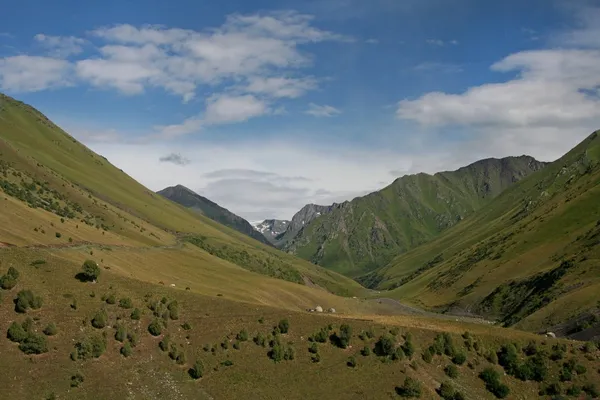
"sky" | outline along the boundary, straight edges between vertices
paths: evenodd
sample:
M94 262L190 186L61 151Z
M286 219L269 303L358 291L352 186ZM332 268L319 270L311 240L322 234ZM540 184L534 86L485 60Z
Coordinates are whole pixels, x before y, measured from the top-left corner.
M405 174L451 170L483 158L528 155L547 161L555 160L600 126L600 1L596 0L267 0L82 1L0 0L0 91L33 105L73 136L154 191L180 183L251 221L273 218L288 219L306 203L328 204L344 201L381 188Z

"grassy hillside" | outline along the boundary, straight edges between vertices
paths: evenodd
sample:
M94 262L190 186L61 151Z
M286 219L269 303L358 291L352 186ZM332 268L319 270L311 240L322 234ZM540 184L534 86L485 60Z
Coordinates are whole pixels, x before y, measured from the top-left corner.
M385 295L403 299L437 310L462 309L500 319L505 324L535 330L554 325L574 317L593 322L594 316L599 314L600 300L600 206L600 135L596 132L562 158L508 189L486 207L432 241L394 259L389 265L374 272L368 279L372 286L382 289L393 289Z
M515 182L542 168L545 164L526 156L483 160L453 172L444 172L433 175L421 174L401 177L384 189L336 206L329 212L316 219L302 230L285 248L300 257L346 275L356 277L388 263L393 257L428 241L482 207Z
M31 245L72 246L81 243L97 243L134 246L175 246L182 242L191 242L204 251L231 263L262 274L302 284L313 283L336 293L348 295L357 293L362 288L353 281L276 250L245 235L179 206L142 186L102 157L94 153L56 126L36 110L7 96L0 96L0 177L4 200L0 205L3 210L1 214L0 241L16 245Z

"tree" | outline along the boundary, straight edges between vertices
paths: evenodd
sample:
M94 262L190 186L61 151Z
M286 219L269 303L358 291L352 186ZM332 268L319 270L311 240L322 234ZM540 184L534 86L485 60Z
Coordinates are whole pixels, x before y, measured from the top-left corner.
M88 281L93 281L97 280L99 276L101 271L100 268L96 262L88 259L83 263L82 270L82 276Z
M391 336L386 334L380 337L379 339L375 344L375 349L374 351L376 355L381 356L392 356L395 352L395 339Z
M201 361L197 360L189 370L188 372L191 377L196 380L202 378L202 377L204 373L204 367Z
M402 386L396 387L396 391L400 396L408 398L417 398L421 397L422 390L419 382L410 377L406 377Z
M454 355L453 359L452 357L452 362L455 364L460 365L464 364L466 361L466 356L464 352L456 352Z
M337 346L344 349L348 347L352 334L352 327L346 324L342 324L340 327L339 332L335 337L335 341Z

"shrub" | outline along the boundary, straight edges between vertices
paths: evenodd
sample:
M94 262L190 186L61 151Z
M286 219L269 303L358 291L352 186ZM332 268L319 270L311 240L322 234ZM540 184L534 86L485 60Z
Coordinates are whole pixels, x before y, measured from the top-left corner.
M139 338L137 334L134 332L128 332L127 337L128 340L132 347L136 347L139 342Z
M222 362L221 361L221 365L226 367L233 366L233 362L230 360L226 360Z
M241 346L239 341L235 341L233 344L233 348L236 350L240 350Z
M578 375L582 375L586 373L587 372L587 368L584 366L580 364L577 364L574 369L577 374Z
M119 307L126 309L129 309L133 308L133 304L131 299L129 298L123 298L119 300Z
M74 374L76 375L71 376L71 381L70 386L76 388L80 386L84 381L84 376L79 373Z
M515 375L518 369L518 354L516 348L512 343L507 345L503 345L498 355L498 359L499 363L505 370L507 374L511 375Z
M107 326L108 316L107 313L103 310L101 310L96 313L91 322L91 323L94 328L101 329Z
M523 350L524 352L527 356L531 356L537 354L538 351L536 342L532 340L528 344Z
M44 334L48 336L53 336L57 334L58 332L57 328L55 324L56 323L50 322L43 331Z
M77 342L76 341L74 353L72 355L72 359L81 359L85 360L91 358L97 358L101 356L106 349L106 342L104 338L100 335L93 335L91 336Z
M28 334L21 324L17 323L18 322L13 322L9 327L8 331L7 332L7 338L13 342L20 342L24 341Z
M486 355L486 359L491 363L493 364L497 364L498 362L498 358L497 353L493 351L489 351Z
M295 359L295 351L293 347L289 346L285 348L284 355L284 359L290 361Z
M132 320L140 320L141 316L141 311L137 308L135 308L132 312L130 317L131 317Z
M107 304L112 305L116 304L116 298L114 294L111 294L107 296L105 300Z
M93 281L97 280L99 276L101 271L100 268L96 262L88 259L83 263L82 268L82 274L81 272L83 279L89 281Z
M595 343L590 342L586 342L583 347L582 350L584 353L591 353L597 350L597 347ZM15 279L17 279L16 277ZM9 271L10 273L10 270Z
M445 367L444 371L448 377L452 378L454 379L458 377L459 372L457 367L453 364L450 364Z
M407 338L404 344L403 344L401 348L406 356L410 358L411 358L415 351L414 346L410 337L407 337Z
M539 395L544 396L542 395L554 396L559 395L563 392L559 384L557 382L545 385L540 389L539 394Z
M389 333L393 336L397 336L399 333L399 329L398 327L394 327L388 331L390 332Z
M120 350L121 355L125 356L123 357L128 357L132 355L133 352L131 344L129 342L125 342L125 343L121 349Z
M248 333L246 329L242 329L236 336L236 339L239 341L244 342L248 340Z
M11 266L8 270L6 274L7 276L12 278L15 280L16 280L20 277L20 273L15 268Z
M374 351L376 355L381 356L392 356L395 352L395 341L393 337L389 335L384 335L379 338L379 340L375 343L375 347Z
M23 290L19 291L15 300L14 299L15 307L15 311L19 313L25 313L29 308L33 309L37 309L41 308L42 304L42 300L40 296L35 296L31 290Z
M422 359L427 363L431 363L433 359L433 356L430 350L428 349L426 349L422 354Z
M335 335L335 344L339 347L344 349L348 347L352 334L352 327L346 324L342 324L340 327L339 331L340 332Z
M582 391L592 398L595 398L600 397L600 392L594 383L587 383L582 387Z
M309 347L308 351L312 354L317 354L318 352L318 348L317 344L313 342Z
M437 392L442 399L447 400L460 400L464 399L464 397L461 392L456 391L450 382L443 382L440 387L437 391Z
M396 387L396 391L400 396L408 398L417 398L421 397L422 390L419 382L409 377L406 377L402 386Z
M264 317L260 317L258 320L259 323L262 324L264 323Z
M39 354L46 353L48 350L47 344L47 340L44 336L35 334L29 333L24 340L20 343L19 348L23 353L28 354Z
M0 279L0 287L5 290L9 290L13 289L16 285L18 281L14 278L8 275L3 275Z
M127 336L127 331L125 326L123 325L118 325L116 329L115 336L114 336L116 340L120 342L124 342L126 340Z
M353 368L356 367L357 363L355 358L356 357L352 356L348 358L347 365L348 366Z
M148 330L151 335L155 336L159 336L162 332L162 325L158 319L156 319L152 321L148 327Z
M573 385L566 390L566 394L569 396L576 397L580 396L581 392L582 392L582 388L578 386L574 385Z
M311 358L311 361L314 363L319 363L321 360L320 354L318 353L314 354Z
M201 361L199 360L198 359L188 371L189 375L194 379L198 379L202 378L204 371L204 367Z
M287 334L289 330L289 321L286 319L282 319L278 324L279 331L283 334Z
M192 329L192 326L188 323L190 322L186 322L181 325L182 329L183 329L187 331Z
M284 357L284 350L283 346L279 343L275 343L271 350L268 354L269 358L276 362L276 363L282 361Z
M404 351L402 347L397 347L395 350L394 354L391 357L391 359L395 361L397 360L401 360L403 359L405 355Z
M494 368L488 367L481 372L479 376L486 384L486 389L493 394L498 398L503 398L507 397L510 391L508 387L500 382L500 374Z
M261 333L259 332L253 339L254 343L259 346L265 347L266 345L266 340L265 336Z
M322 343L326 343L327 341L328 335L328 331L324 328L323 328L317 332L314 336L314 340L317 342Z
M370 347L366 346L361 350L361 355L365 356L365 357L370 355L371 353Z
M169 313L169 318L173 320L175 320L179 319L178 304L176 300L173 300L168 304L167 309Z
M530 358L525 362L517 367L516 371L514 371L514 375L519 379L524 381L529 380L533 380L539 382L544 381L546 377L548 372L548 368L545 361L543 354L539 353L534 356Z
M167 334L166 334L159 343L159 348L164 352L168 350L169 348L170 340L170 336Z

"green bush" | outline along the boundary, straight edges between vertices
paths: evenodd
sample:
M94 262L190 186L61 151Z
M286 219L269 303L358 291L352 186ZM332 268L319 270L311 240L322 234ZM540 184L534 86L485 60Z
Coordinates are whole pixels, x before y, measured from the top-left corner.
M126 340L127 336L127 330L125 326L120 324L116 327L115 337L116 340L120 342L124 342Z
M396 336L398 335L400 331L398 327L394 327L390 329L389 332L392 336Z
M93 281L97 280L99 276L101 271L100 268L96 262L88 259L83 263L82 268L82 274L81 272L83 279L89 281Z
M20 274L18 270L11 266L8 270L6 274L9 277L13 278L14 280L18 280L18 279L20 276Z
M100 335L92 335L89 337L87 337L75 343L75 349L72 355L72 359L80 359L85 360L91 358L98 358L105 352L106 348L106 342L104 338Z
M582 391L592 398L595 398L600 397L600 392L597 387L594 383L587 383L582 387Z
M91 323L94 328L101 329L106 327L108 322L108 316L105 310L99 310L94 316L91 322Z
M456 352L452 360L453 363L459 365L463 365L466 361L467 358L465 353L461 352Z
M395 361L398 360L402 360L405 356L405 354L403 349L404 348L399 346L399 347L396 348L394 353L391 357L391 359Z
M574 370L577 374L578 375L583 375L587 372L587 368L584 366L580 364L577 364L574 369Z
M188 323L190 322L186 322L182 324L182 328L187 331L192 329L192 326Z
M278 324L279 331L283 334L287 334L289 330L289 321L286 319L282 319Z
M19 348L23 353L28 354L40 354L48 352L47 340L44 336L31 333L29 333L24 340L20 343Z
M273 347L271 349L268 354L269 358L276 362L276 363L282 361L284 358L284 351L285 351L282 345L278 343L275 343Z
M169 349L170 339L170 335L166 334L159 343L159 348L164 352L168 350Z
M361 355L365 356L365 357L370 355L371 353L371 351L369 347L368 346L364 346L362 350L361 351Z
M456 391L450 382L443 382L437 392L442 399L447 400L463 400L464 396L460 392Z
M3 275L0 279L0 287L5 290L9 290L13 289L16 285L18 281L14 278L8 275Z
M353 368L356 367L357 363L355 358L356 357L352 356L348 358L347 365L348 366Z
M431 363L433 359L433 356L430 350L428 349L426 349L422 354L422 359L427 363Z
M7 338L13 342L20 342L24 341L28 334L21 324L20 324L15 321L9 327L7 333Z
M314 341L309 347L309 353L313 354L317 354L318 352L318 347L316 343Z
M40 296L35 296L31 290L23 290L19 291L15 300L14 299L15 307L15 311L19 313L25 313L29 308L33 309L37 309L41 308L42 304L42 300Z
M188 372L191 377L196 380L202 378L202 377L204 373L204 367L201 361L197 360L189 370Z
M562 389L560 385L561 384L555 383L546 384L540 389L539 394L541 396L545 395L552 396L560 395L562 393Z
M578 386L574 385L573 385L566 390L566 394L569 396L575 397L579 397L582 391L582 388Z
M222 362L221 361L221 365L226 367L233 366L233 362L230 360L226 360Z
M318 353L317 353L313 355L312 354L311 361L314 363L319 363L321 360L320 354Z
M537 354L538 351L537 344L536 342L532 340L528 344L523 350L524 352L527 356L531 356Z
M236 350L240 350L241 346L240 342L239 341L235 341L233 344L233 348Z
M140 320L141 316L141 311L137 308L135 308L132 312L130 316L132 320Z
M162 326L161 322L157 319L156 319L152 321L148 327L148 330L151 335L155 336L159 336L162 332Z
M178 304L176 300L173 300L168 304L167 309L169 313L169 318L173 320L175 320L179 319L179 311Z
M70 386L74 388L76 388L80 386L84 381L84 377L80 373L76 373L76 374L71 376L71 381Z
M132 347L136 347L139 342L139 338L137 334L134 332L128 332L127 337L128 340Z
M409 377L406 377L402 386L396 388L396 393L402 397L411 398L417 398L421 397L422 392L421 385L419 382Z
M119 300L119 307L126 309L129 309L133 308L133 303L131 299L129 298L123 298Z
M395 343L395 339L391 336L386 334L386 335L381 336L375 345L374 353L379 356L391 356L395 354L396 347Z
M239 341L244 342L248 340L248 333L246 329L242 329L236 336L236 339Z
M454 379L458 377L459 373L458 369L455 364L450 364L445 367L444 371L448 377L452 378Z
M404 353L407 357L412 358L413 354L414 354L415 350L414 346L410 337L407 337L404 344L401 347Z
M44 334L48 336L53 336L57 334L58 332L57 328L55 324L56 323L50 322L43 331Z
M128 357L132 355L133 352L131 344L129 342L125 342L125 343L121 349L120 350L121 355L125 356L123 357Z
M293 347L289 346L285 348L284 355L284 359L290 361L295 359L295 351Z
M107 304L112 305L116 304L116 298L114 294L111 294L107 296L105 300Z
M500 365L504 367L506 374L514 376L517 372L519 365L518 357L518 353L516 348L512 343L507 345L503 345L498 355L498 360Z
M498 398L503 398L507 397L510 392L509 388L504 384L500 383L500 374L494 368L488 367L481 372L479 376L486 384L486 389L493 394Z
M323 328L317 332L313 337L314 341L321 343L326 343L329 335L327 330L324 328Z
M254 343L259 346L265 347L266 343L266 339L264 335L263 334L259 332L253 339Z

